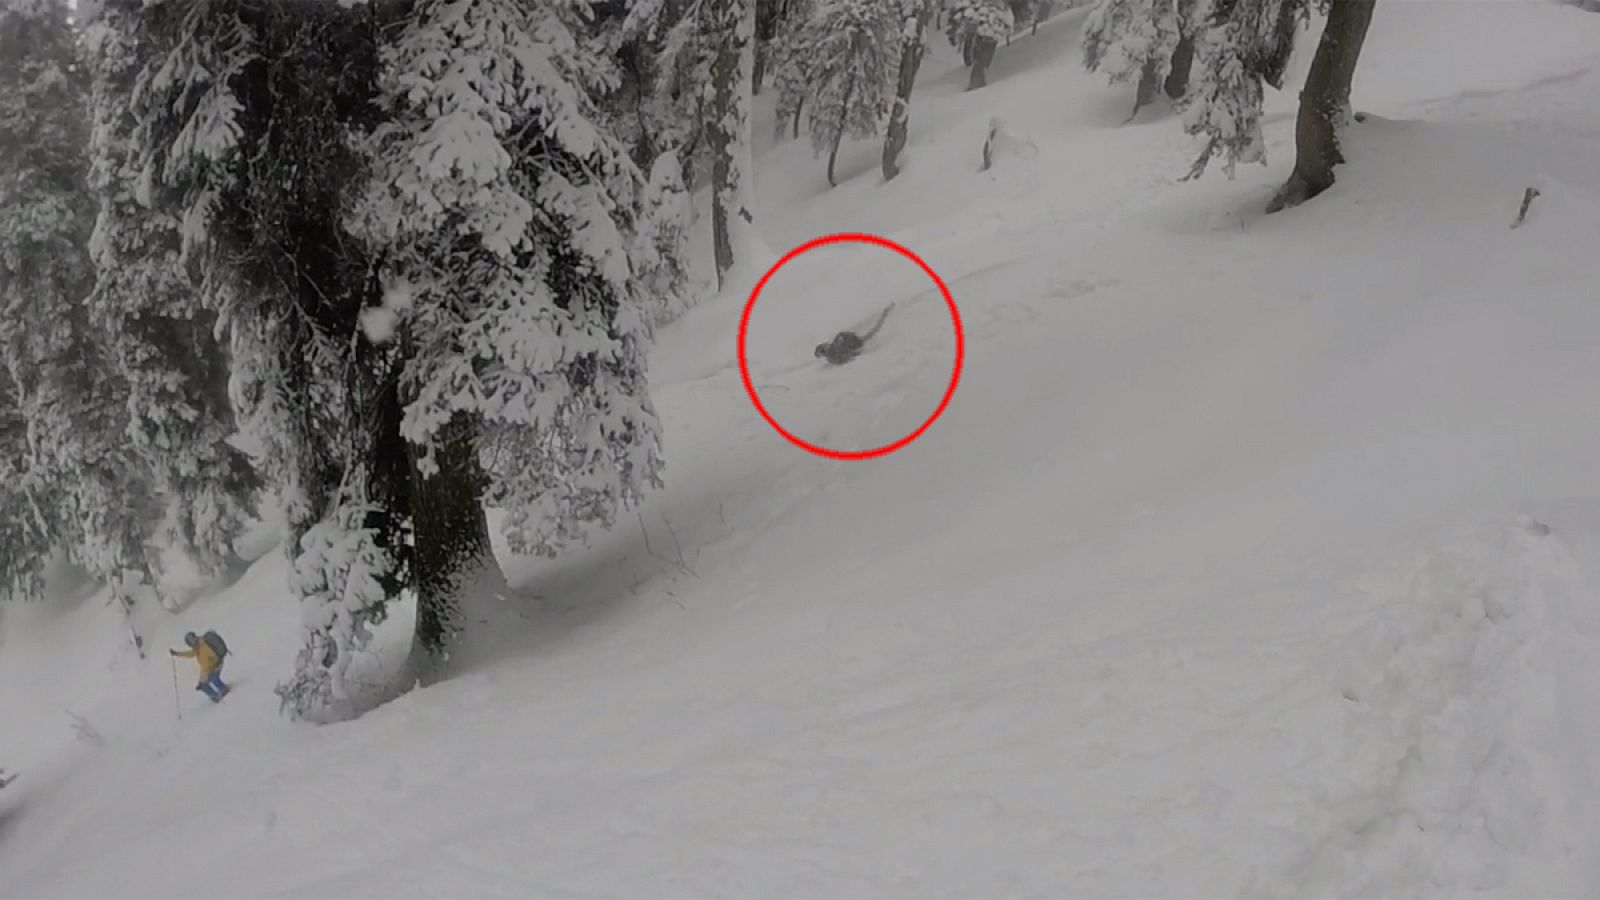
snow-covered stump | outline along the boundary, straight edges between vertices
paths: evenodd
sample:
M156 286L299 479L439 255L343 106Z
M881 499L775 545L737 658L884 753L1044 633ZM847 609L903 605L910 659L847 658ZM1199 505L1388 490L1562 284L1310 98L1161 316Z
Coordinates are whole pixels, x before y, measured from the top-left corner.
M990 121L986 138L983 146L981 171L990 171L999 161L1007 159L1020 160L1033 160L1037 155L1037 147L1031 139L1017 134L1009 130L1002 119L993 116Z

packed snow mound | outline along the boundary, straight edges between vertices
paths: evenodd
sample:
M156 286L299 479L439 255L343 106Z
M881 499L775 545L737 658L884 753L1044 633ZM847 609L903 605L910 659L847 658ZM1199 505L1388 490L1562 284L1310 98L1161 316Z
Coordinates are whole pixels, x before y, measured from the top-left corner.
M1578 896L1594 891L1599 870L1585 848L1594 832L1595 721L1580 708L1597 683L1594 659L1600 634L1600 613L1590 601L1600 584L1579 563L1563 533L1532 517L1481 526L1417 556L1375 570L1349 587L1348 604L1370 604L1370 618L1359 628L1329 635L1334 654L1349 660L1334 674L1346 705L1330 733L1342 737L1320 773L1313 748L1303 761L1308 821L1317 823L1296 865L1251 889L1250 894L1458 896L1465 892L1505 892L1544 896ZM1595 532L1582 527L1577 539L1590 544Z

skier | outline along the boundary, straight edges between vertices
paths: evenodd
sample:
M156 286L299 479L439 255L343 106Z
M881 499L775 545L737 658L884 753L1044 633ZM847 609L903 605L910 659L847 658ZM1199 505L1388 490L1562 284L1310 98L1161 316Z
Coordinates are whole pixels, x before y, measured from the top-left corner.
M814 351L815 357L824 359L834 365L844 365L857 357L866 343L878 332L895 304L891 302L884 310L871 330L863 336L850 331L842 331L830 342L817 345Z
M214 702L218 702L231 690L220 678L223 660L227 652L226 645L215 631L207 631L203 638L191 632L185 634L184 640L190 649L186 651L168 650L173 657L197 659L200 675L196 689L204 693Z

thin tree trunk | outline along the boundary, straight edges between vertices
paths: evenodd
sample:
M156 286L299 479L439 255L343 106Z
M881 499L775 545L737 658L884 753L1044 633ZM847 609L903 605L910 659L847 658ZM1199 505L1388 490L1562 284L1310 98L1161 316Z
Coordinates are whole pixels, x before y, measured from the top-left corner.
M801 123L804 100L804 96L802 96L797 103L794 115L793 126L793 138L798 140L800 133Z
M1181 37L1173 52L1170 69L1164 84L1164 90L1168 97L1175 100L1181 98L1186 94L1195 54L1194 38L1186 34Z
M753 82L754 0L716 0L716 30L718 49L712 65L713 99L711 114L706 130L713 157L713 229L714 257L719 289L735 263L735 232L741 219L747 224L754 223L749 201L750 156L749 137L750 92Z
M778 33L787 10L786 5L774 0L752 0L755 4L755 36L753 67L752 96L759 95L762 91L773 43Z
M704 137L704 128L694 130L689 141L684 146L672 148L677 153L686 190L693 194L700 186L702 177L700 168L696 163L699 146ZM704 102L697 103L695 116L704 118Z
M901 6L903 22L908 19L914 19L912 34L902 34L896 99L891 110L882 158L882 170L886 180L891 180L899 174L898 158L908 141L909 106L924 50L924 32L934 9L934 0L906 0Z
M987 83L987 69L991 63L997 48L997 42L989 38L975 37L973 41L972 60L972 68L968 87L969 91L984 88Z
M1334 184L1334 167L1344 162L1339 140L1339 132L1349 114L1350 88L1377 0L1340 0L1331 5L1329 15L1301 95L1296 126L1296 164L1290 178L1267 207L1269 213L1298 205L1318 195Z
M642 70L639 52L627 52L622 55L622 60L635 86L632 105L639 134L639 143L635 148L635 161L641 165L646 165L658 155L656 147L645 118L645 101L647 93L645 86L651 82Z
M501 575L491 547L486 517L481 504L483 476L477 455L476 426L471 418L458 414L437 433L434 443L435 472L425 474L421 468L421 447L409 446L411 504L417 610L414 633L415 646L437 661L468 627L463 612L463 593Z
M1153 58L1147 60L1142 68L1136 92L1135 104L1126 121L1131 122L1142 108L1150 103L1155 97L1159 89L1157 74L1158 60Z
M846 85L837 131L833 140L828 162L827 175L830 187L836 187L835 166L838 152L842 142L849 113L849 108L855 85L853 80Z

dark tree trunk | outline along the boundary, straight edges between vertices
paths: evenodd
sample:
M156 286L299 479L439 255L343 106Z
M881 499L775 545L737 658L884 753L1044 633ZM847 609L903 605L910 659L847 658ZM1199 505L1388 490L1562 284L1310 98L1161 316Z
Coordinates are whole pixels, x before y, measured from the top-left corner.
M764 85L764 80L773 41L778 33L782 21L787 12L787 4L778 0L755 0L755 50L753 62L752 96L759 95Z
M1137 88L1134 106L1126 121L1131 122L1142 108L1153 101L1159 89L1159 80L1157 76L1158 60L1152 58L1147 60L1142 68Z
M718 44L711 71L713 94L711 117L706 129L712 155L713 229L714 259L719 289L735 263L733 233L736 217L753 223L753 212L743 206L749 189L741 181L753 176L753 172L741 171L740 161L749 162L747 142L749 107L747 96L751 86L741 75L745 54L753 51L753 0L714 0L714 30ZM742 109L743 122L734 112Z
M625 74L625 82L632 85L632 104L635 121L638 127L638 139L632 150L635 163L646 169L659 154L652 137L645 116L645 103L648 92L647 86L651 83L644 70L641 50L636 44L628 43L619 50L619 58Z
M275 349L279 365L286 376L278 386L290 408L296 410L296 425L303 431L299 437L304 446L295 455L291 487L301 500L285 507L285 532L281 546L292 566L301 551L301 539L329 510L341 479L341 468L332 445L333 436L325 433L313 415L317 402L314 398L315 375L311 366L316 350L309 328L296 324L282 326L290 330L290 336ZM310 291L301 290L301 302L305 304L304 295Z
M1290 178L1268 206L1268 213L1298 205L1318 195L1334 184L1334 167L1344 162L1339 140L1339 130L1348 114L1351 84L1377 0L1340 0L1333 3L1301 96L1296 125L1296 163Z
M974 64L975 45L976 39L973 35L969 34L963 37L962 44L962 51L963 65L970 67Z
M435 437L434 460L438 469L426 476L420 468L421 448L410 447L410 484L417 610L414 634L415 646L437 660L468 626L463 614L463 592L475 589L488 579L499 580L499 570L491 547L487 523L481 503L483 477L477 455L475 422L460 414L444 426Z
M1194 38L1184 34L1180 39L1172 55L1170 70L1164 84L1164 90L1168 97L1175 100L1180 99L1186 94L1195 54Z
M985 87L987 83L987 70L993 59L997 46L997 41L988 38L974 37L972 43L972 69L967 90L976 90Z
M848 119L850 102L852 98L855 85L852 80L846 87L843 99L838 129L833 140L828 162L827 175L830 187L836 187L835 170L836 158L844 136L846 123Z
M804 97L802 96L796 105L793 122L793 138L797 140L800 134Z
M1299 28L1302 5L1286 2L1281 4L1278 16L1268 43L1263 49L1262 55L1255 65L1261 78L1275 89L1282 89Z
M891 109L882 159L882 168L885 180L891 180L899 174L898 159L908 140L909 106L916 78L923 56L924 33L934 8L934 0L911 0L916 3L914 34L901 38L901 50L896 99Z

